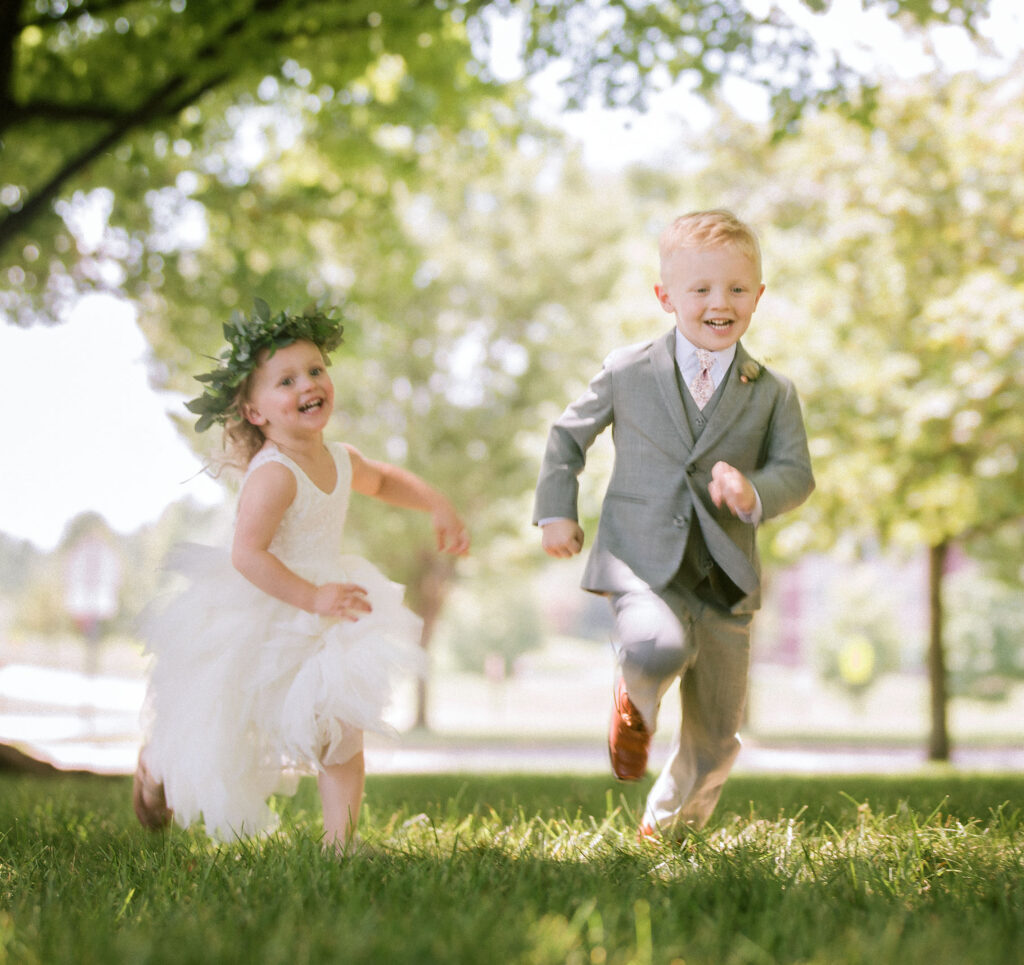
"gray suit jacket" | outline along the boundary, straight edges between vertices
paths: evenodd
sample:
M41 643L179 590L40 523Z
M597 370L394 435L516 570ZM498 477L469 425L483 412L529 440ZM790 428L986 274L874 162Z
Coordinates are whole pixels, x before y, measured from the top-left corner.
M674 329L662 338L613 351L585 393L567 408L550 431L536 492L534 522L553 517L577 518L578 476L584 468L587 450L601 432L612 424L615 453L614 468L603 503L597 537L587 561L582 586L595 592L620 592L642 587L663 590L679 570L690 529L698 525L713 560L743 594L733 612L749 612L760 606L760 565L753 527L713 504L708 491L712 466L721 459L743 472L759 492L765 521L798 505L813 491L814 482L800 406L792 383L762 366L758 379L744 383L738 373L749 356L740 343L720 398L698 440L691 433L676 377Z

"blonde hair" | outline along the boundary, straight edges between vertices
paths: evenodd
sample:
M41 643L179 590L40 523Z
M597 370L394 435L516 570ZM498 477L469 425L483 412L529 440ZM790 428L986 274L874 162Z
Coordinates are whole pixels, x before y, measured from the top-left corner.
M260 428L249 421L244 415L244 405L247 401L252 378L251 372L238 388L233 401L232 414L224 421L222 444L222 451L210 459L215 468L214 475L218 476L226 468L244 473L252 459L265 443L265 436Z
M260 428L243 416L227 422L224 427L224 439L225 461L229 464L243 470L247 468L252 459L265 443L265 436ZM240 388L237 399L238 411L242 411L242 404L247 400L248 378Z
M733 244L750 257L756 268L758 279L762 277L761 249L754 230L730 211L723 209L712 210L692 212L678 217L664 229L659 238L659 253L662 265L678 250L694 248L714 248Z

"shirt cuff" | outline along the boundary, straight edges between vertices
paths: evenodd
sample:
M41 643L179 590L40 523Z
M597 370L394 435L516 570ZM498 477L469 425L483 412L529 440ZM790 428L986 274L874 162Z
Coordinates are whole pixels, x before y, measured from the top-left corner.
M763 506L759 495L755 487L755 505L750 513L737 512L737 516L742 522L757 526L760 522L763 515Z

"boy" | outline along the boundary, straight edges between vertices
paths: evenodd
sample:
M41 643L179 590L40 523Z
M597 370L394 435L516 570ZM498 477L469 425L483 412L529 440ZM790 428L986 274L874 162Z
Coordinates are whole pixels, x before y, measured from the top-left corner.
M597 538L586 565L582 587L609 598L613 611L619 668L609 735L612 770L621 781L643 777L660 700L679 676L683 717L669 759L649 795L640 829L642 838L706 823L740 747L738 735L747 691L750 621L760 602L760 570L755 538L756 525L802 503L815 487L800 408L793 384L750 359L740 342L763 292L760 249L754 232L729 212L719 210L686 214L672 223L659 238L660 280L654 291L663 309L675 317L675 328L665 336L612 352L586 393L568 407L550 431L537 488L534 522L542 527L542 547L551 557L568 558L581 552L585 536L577 521L578 480L589 447L600 432L613 424L615 463L602 508Z

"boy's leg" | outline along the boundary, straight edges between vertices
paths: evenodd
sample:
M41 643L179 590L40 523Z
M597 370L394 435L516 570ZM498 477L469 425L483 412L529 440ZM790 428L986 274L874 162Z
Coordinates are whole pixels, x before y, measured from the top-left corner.
M687 631L685 608L676 594L669 592L660 595L648 589L612 595L611 599L615 620L615 637L620 673L615 689L614 702L609 731L609 749L614 773L622 780L636 780L644 775L651 738L656 727L658 706L662 697L690 658L692 648Z
M669 758L648 797L643 824L652 829L668 831L677 826L703 827L712 812L740 748L738 732L742 723L748 687L750 615L733 615L705 605L690 629L697 652L681 678L682 721Z
M651 732L656 728L658 705L673 681L693 658L695 651L692 635L692 621L688 612L686 599L669 588L660 594L648 589L631 591L611 596L614 619L614 636L618 660L626 692Z

